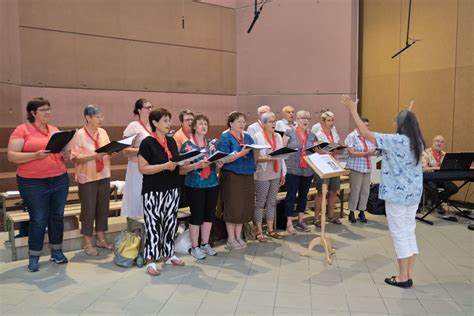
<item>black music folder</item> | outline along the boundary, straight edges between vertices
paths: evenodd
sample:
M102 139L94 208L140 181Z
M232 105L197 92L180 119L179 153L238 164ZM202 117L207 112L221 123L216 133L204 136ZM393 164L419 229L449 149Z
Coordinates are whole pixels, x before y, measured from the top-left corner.
M311 153L315 153L316 151L316 149L322 149L330 144L326 142L321 142L323 143L320 143L316 145L305 148L305 150L311 152Z
M469 170L474 159L474 153L470 152L463 152L459 153L446 153L446 154L440 167L439 171L460 171Z
M285 131L283 131L275 130L275 132L279 134L283 137L285 135Z
M131 146L136 135L134 135L127 138L117 141L113 141L106 145L94 150L98 153L108 153L108 154L112 153L119 152L124 149Z
M48 150L52 153L60 153L72 139L76 131L77 130L69 130L65 131L59 131L52 134L50 138L46 147L46 150Z
M203 151L197 150L195 149L171 158L171 161L180 164L182 164L188 161L191 161L205 154L205 151Z
M283 147L281 148L276 150L268 154L269 156L274 157L278 157L278 156L291 154L295 152L298 152L298 149L294 149L287 147Z
M229 156L230 154L231 153L226 153L219 151L217 151L212 154L212 155L208 157L208 161L211 162L216 162L221 160Z

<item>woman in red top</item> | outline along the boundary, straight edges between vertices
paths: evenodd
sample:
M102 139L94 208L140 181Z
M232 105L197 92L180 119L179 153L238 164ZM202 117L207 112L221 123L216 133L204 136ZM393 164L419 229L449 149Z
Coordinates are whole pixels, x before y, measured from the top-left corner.
M43 98L36 98L29 101L26 108L28 123L18 125L10 137L8 145L8 161L12 162L17 164L17 182L21 196L24 200L30 216L29 235L28 245L29 249L29 258L28 271L33 272L39 271L39 257L42 251L45 230L48 226L48 238L51 250L51 256L50 260L60 264L69 262L62 252L62 245L64 225L64 208L67 198L69 183L67 172L62 154L52 154L46 150L46 146L52 133L58 131L57 128L48 124L51 114L50 102Z

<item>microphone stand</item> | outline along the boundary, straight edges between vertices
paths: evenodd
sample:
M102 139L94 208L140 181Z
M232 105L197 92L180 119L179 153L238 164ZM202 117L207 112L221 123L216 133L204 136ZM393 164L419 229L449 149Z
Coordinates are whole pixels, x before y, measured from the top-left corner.
M254 26L254 25L258 19L263 8L266 2L266 0L263 0L262 4L258 10L257 5L257 0L255 0L254 17L248 30L247 33L250 33L252 30Z
M412 0L409 0L409 9L408 13L407 30L405 47L400 50L391 57L392 59L399 55L410 47L418 41L421 41L419 40L413 40L410 44L409 39L410 41L409 34L410 26L411 14L411 10Z

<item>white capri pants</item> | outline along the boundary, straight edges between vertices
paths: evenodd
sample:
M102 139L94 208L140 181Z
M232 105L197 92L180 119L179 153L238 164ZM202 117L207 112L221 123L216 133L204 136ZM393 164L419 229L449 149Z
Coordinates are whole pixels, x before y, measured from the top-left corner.
M416 222L416 212L418 208L418 203L413 205L406 206L385 201L387 219L389 228L394 244L395 251L398 259L403 259L419 253L415 234Z

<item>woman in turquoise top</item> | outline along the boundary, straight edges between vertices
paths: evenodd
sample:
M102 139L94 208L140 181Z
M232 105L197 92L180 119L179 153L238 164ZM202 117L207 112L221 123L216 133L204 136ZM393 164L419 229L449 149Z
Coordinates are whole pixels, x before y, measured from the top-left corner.
M221 200L223 205L224 215L228 236L227 249L244 249L246 245L241 236L243 224L252 221L255 208L255 186L254 175L256 168L254 153L245 145L254 143L253 138L248 134L244 132L246 122L246 118L244 114L240 112L231 112L227 119L227 126L230 128L222 134L217 145L217 150L227 153L236 153L227 159L220 172L221 194Z
M396 134L384 134L371 132L362 121L357 112L357 106L346 94L342 98L342 102L350 112L362 136L382 150L382 167L379 194L379 198L385 200L387 219L388 225L394 242L394 246L398 261L399 274L385 279L387 284L404 288L410 288L413 284L412 276L415 258L418 253L415 231L416 223L415 219L422 192L422 173L421 158L425 144L416 116L410 109L399 112L396 118Z
M205 155L197 159L192 163L181 168L184 173L187 173L184 184L190 208L191 214L189 229L190 237L192 242L191 255L199 260L205 259L207 255L213 256L217 254L215 250L208 244L211 229L215 214L218 196L219 184L217 176L216 169L222 167L222 162L210 163L206 160L215 150L215 146L206 137L209 125L209 121L207 117L203 115L196 115L193 120L191 126L192 137L181 146L181 153L187 152L193 150L205 150ZM201 233L201 246L198 245L199 233Z

